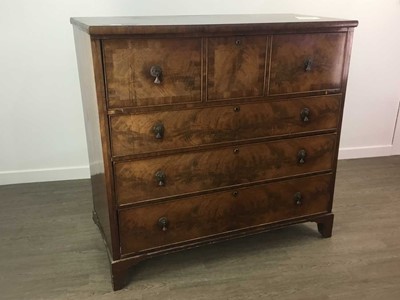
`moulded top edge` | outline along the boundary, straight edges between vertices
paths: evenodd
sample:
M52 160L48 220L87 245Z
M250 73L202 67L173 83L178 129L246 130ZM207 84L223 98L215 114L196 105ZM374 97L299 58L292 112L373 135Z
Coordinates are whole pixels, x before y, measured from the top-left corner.
M232 32L238 30L275 30L279 31L292 30L298 30L322 28L355 27L358 25L358 21L314 16L308 16L296 14L245 14L241 15L202 15L156 16L108 17L86 17L70 18L72 24L77 26L82 30L94 35L125 34L189 33L196 32L214 33L223 32Z

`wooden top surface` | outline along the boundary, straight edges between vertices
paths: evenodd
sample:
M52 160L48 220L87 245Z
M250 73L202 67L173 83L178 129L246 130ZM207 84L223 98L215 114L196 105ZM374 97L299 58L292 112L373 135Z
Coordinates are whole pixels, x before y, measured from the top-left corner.
M185 15L175 16L145 16L123 17L86 17L70 18L71 23L77 26L82 30L94 35L133 34L153 34L176 33L185 33L198 32L211 33L241 31L254 30L265 30L292 31L317 28L344 27L357 27L358 21L313 16L309 16L293 14L244 14L242 15L195 15L189 16Z

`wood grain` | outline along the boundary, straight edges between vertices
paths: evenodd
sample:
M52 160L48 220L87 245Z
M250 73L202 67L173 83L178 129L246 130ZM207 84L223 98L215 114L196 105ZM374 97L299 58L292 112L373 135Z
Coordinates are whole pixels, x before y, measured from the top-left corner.
M183 199L160 204L119 211L119 219L121 238L121 254L141 251L146 249L163 246L212 235L283 220L327 211L330 197L331 175L324 175L315 177L286 181L230 191ZM158 224L158 219L164 216L168 221L167 230L163 231ZM297 205L294 196L296 192L301 192L302 198L301 204Z
M266 58L266 48L267 40L265 36L231 36L233 37L208 38L207 73L207 90L208 100L250 97L258 97L263 96Z
M323 34L297 34L279 35L273 36L272 46L269 93L271 95L326 90L339 90L343 87L341 86L346 37L346 33L325 33ZM305 63L308 59L312 60L311 71L305 71Z
M149 106L176 103L201 101L201 39L187 39L112 39L103 41L104 62L108 100L108 104L110 108L133 106ZM151 66L160 66L162 70L161 84L154 84L155 78L150 75Z
M120 205L141 201L168 197L218 188L288 176L298 175L311 172L331 170L332 164L332 155L336 138L335 134L318 136L244 145L236 147L223 147L212 150L166 156L162 157L126 162L115 163L115 187L117 200ZM166 181L164 186L159 186L155 176L156 172L162 170L166 175ZM299 165L297 156L300 149L305 149L307 153L306 163Z
M340 95L309 98L302 98L285 101L237 105L233 106L200 108L191 110L167 111L145 114L115 115L110 117L111 138L112 152L113 156L121 156L162 151L207 145L224 142L247 140L252 139L328 130L335 130L337 126L340 103ZM154 126L161 123L165 127L164 136L161 140L155 138ZM309 122L303 122L299 113L305 108L310 108Z
M102 73L100 49L100 45L98 41L92 41L89 35L75 28L74 33L81 89L83 109L84 109L85 125L92 188L93 202L93 209L99 221L97 224L101 231L106 242L108 252L111 258L115 259L119 258L117 235L114 234L117 230L114 218L116 216L113 203L111 181L111 175L112 169L109 150L110 148L108 141L108 122L107 115L104 113L105 109L104 86L100 84L103 80Z
M358 22L334 19L300 20L294 15L269 16L253 15L249 16L202 16L123 18L111 18L116 23L105 25L102 19L72 19L76 30L86 31L85 38L75 42L84 43L80 71L83 100L88 94L92 103L85 108L85 119L89 120L88 145L89 153L95 147L96 156L90 157L95 209L94 218L101 230L109 224L110 234L104 237L108 248L112 248L110 263L114 290L124 288L129 268L150 257L308 221L316 222L323 237L331 237L333 217L331 210L339 138L349 60L352 31ZM329 176L329 181L317 180L312 184L321 190L309 193L315 202L305 201L303 212L293 211L286 194L293 191L286 183L310 180ZM154 221L161 213L179 221L166 224L177 234L163 240L154 233ZM164 125L165 135L154 144L154 122ZM300 111L306 103L310 108L310 122L300 123ZM150 69L158 65L162 72L155 83ZM299 150L306 151L305 164L298 163ZM246 200L237 205L231 198ZM309 185L298 183L303 190ZM222 201L213 201L216 194ZM305 68L306 60L310 61L309 68ZM273 188L261 190L263 185ZM236 197L228 193L237 191Z

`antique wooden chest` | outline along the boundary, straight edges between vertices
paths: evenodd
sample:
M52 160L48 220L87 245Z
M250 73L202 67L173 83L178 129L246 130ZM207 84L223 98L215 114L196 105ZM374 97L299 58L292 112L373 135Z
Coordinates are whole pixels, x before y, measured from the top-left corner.
M82 93L94 203L93 217L103 236L110 259L114 290L124 287L127 269L142 260L154 256L303 222L316 222L322 237L331 237L333 221L332 205L340 132L353 33L358 21L290 15L222 15L214 16L125 17L111 18L72 18Z

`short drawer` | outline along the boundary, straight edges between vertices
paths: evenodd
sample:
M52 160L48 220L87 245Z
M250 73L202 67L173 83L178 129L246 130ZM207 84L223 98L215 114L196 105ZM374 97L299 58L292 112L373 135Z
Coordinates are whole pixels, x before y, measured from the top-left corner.
M110 117L111 137L112 152L113 156L121 156L193 147L201 145L206 145L232 141L247 140L257 138L288 135L292 134L336 129L337 125L340 106L340 96L322 96L324 97L303 98L292 100L221 107L213 107L188 110L160 112L137 115L115 115Z
M332 164L336 139L336 134L331 134L311 137L291 139L271 142L242 145L231 147L222 147L211 150L185 153L132 161L115 163L114 168L115 187L117 200L120 205L154 199L164 198L234 185L261 181L270 179L302 174L319 171L326 171L332 169Z
M273 36L270 72L269 95L284 94L319 91L324 91L337 92L341 90L341 85L345 46L346 33L320 33L318 34L297 34L277 35Z
M207 100L217 100L248 97L261 97L264 93L264 86L267 40L266 36L234 36L230 37L208 38L207 43Z
M332 187L332 175L321 175L306 178L268 184L182 199L136 208L119 211L119 226L121 250L121 254L127 254L210 236L251 227L329 211Z
M104 63L108 106L112 108L123 107L137 107L201 101L201 52L202 46L201 39L189 39L112 39L103 41Z

